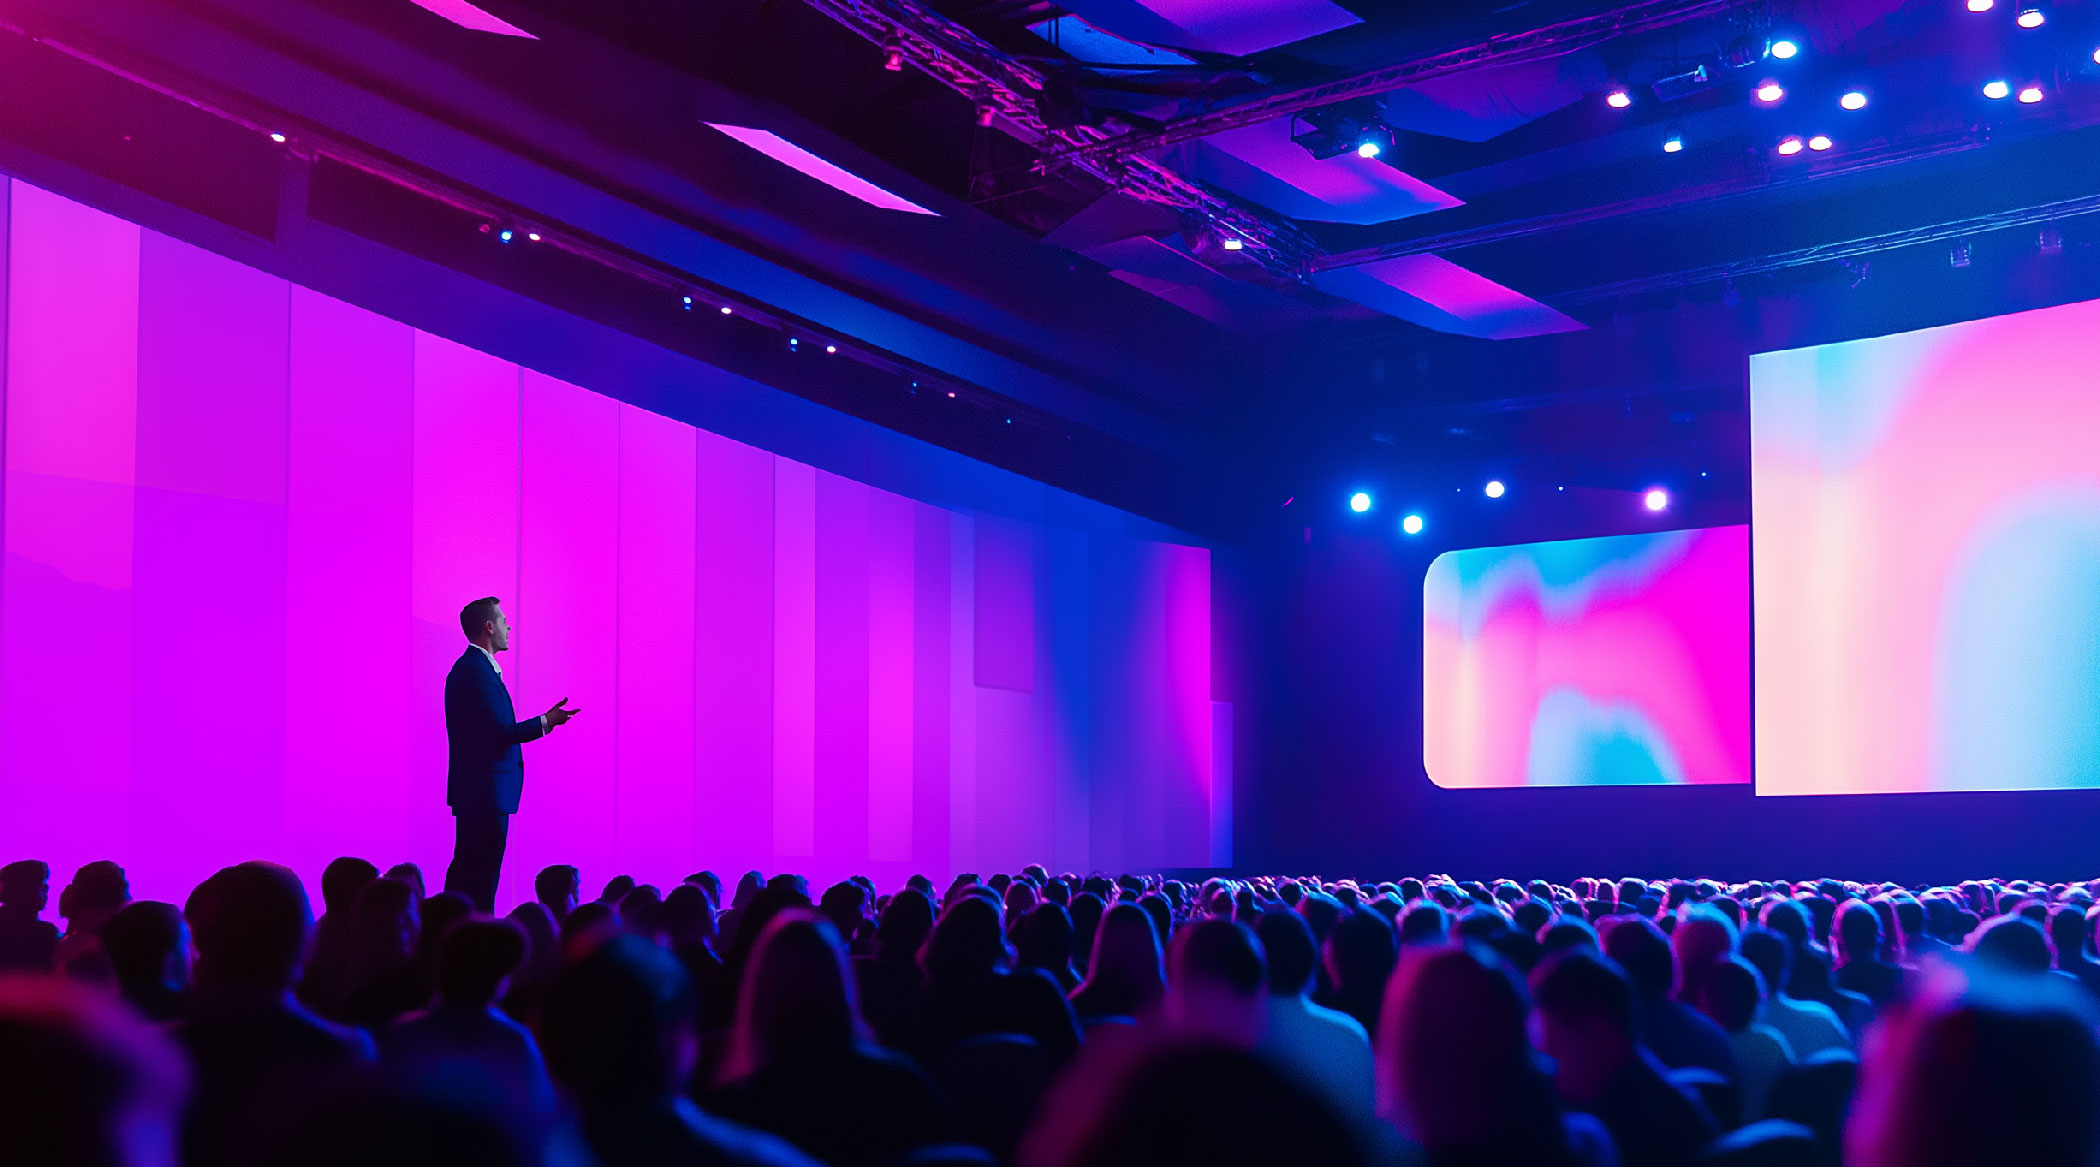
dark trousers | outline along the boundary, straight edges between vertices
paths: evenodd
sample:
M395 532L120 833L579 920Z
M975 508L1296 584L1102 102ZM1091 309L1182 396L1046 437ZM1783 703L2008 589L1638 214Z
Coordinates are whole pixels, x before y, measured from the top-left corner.
M471 899L481 912L492 914L506 845L509 815L498 811L456 811L455 815L456 833L455 854L445 876L444 891L461 893Z

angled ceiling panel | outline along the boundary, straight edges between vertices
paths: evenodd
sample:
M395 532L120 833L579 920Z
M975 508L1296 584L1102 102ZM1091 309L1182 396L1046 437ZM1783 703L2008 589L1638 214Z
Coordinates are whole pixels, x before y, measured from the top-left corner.
M1389 315L1438 331L1487 339L1503 340L1583 330L1588 326L1550 307L1440 257L1415 254L1370 264L1315 273L1312 281L1320 289Z
M1128 39L1169 46L1193 48L1231 56L1244 56L1362 23L1355 14L1327 0L1072 0L1065 6L1095 25Z
M1352 153L1320 160L1291 140L1291 119L1280 119L1226 132L1166 152L1171 164L1196 177L1297 220L1375 225L1464 204L1461 200L1379 160L1361 158Z

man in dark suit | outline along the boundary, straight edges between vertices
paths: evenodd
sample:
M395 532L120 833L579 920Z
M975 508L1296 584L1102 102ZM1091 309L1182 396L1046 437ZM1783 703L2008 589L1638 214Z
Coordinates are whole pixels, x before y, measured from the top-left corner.
M496 597L484 597L465 606L460 619L470 645L451 669L445 683L445 714L449 748L447 800L455 815L457 847L445 879L445 890L462 892L484 912L492 913L507 836L509 816L518 810L522 785L522 743L540 738L575 715L564 698L543 715L518 721L494 654L509 648L510 627Z

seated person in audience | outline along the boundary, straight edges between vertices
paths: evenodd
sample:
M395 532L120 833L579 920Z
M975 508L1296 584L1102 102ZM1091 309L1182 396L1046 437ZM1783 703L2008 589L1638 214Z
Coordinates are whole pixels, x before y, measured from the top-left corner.
M0 867L0 971L49 972L53 966L53 959L59 936L56 926L39 918L49 899L49 865L39 860L19 860Z
M184 910L195 948L195 986L187 1013L172 1030L193 1066L195 1091L184 1129L184 1162L190 1167L252 1162L262 1158L315 1102L359 1082L374 1059L374 1044L365 1032L333 1026L306 1011L292 996L311 935L312 919L304 889L293 871L274 864L251 862L220 870L193 890Z
M426 885L420 867L413 863L397 863L385 871L384 877L405 882L411 889L414 897L419 906L427 895Z
M977 895L964 895L941 914L920 957L926 980L919 1033L922 1057L931 1064L963 1039L984 1034L1009 1033L1031 1037L1056 1067L1062 1067L1078 1049L1081 1034L1072 1008L1049 976L1032 970L1012 971L1011 956L1001 931L998 908Z
M1746 929L1739 943L1741 954L1760 974L1768 988L1757 1019L1783 1036L1796 1059L1802 1061L1824 1050L1849 1050L1852 1046L1851 1034L1830 1008L1820 1002L1799 1000L1772 986L1790 985L1793 944L1785 937L1760 925Z
M102 943L110 961L119 995L149 1021L166 1022L182 1017L192 979L190 934L179 909L170 904L153 901L134 901L115 913L102 929Z
M1879 1010L1891 1003L1899 992L1904 970L1899 966L1883 958L1884 932L1881 917L1871 904L1860 900L1848 900L1838 908L1833 920L1835 965L1834 980L1838 987L1864 996Z
M1711 966L1700 986L1699 1009L1728 1033L1739 1071L1737 1080L1739 1119L1744 1124L1763 1120L1773 1085L1796 1058L1781 1033L1756 1021L1768 990L1762 976L1740 957L1731 956Z
M1622 970L1634 988L1638 1031L1645 1046L1670 1069L1696 1067L1709 1070L1733 1083L1738 1069L1725 1032L1689 1005L1670 996L1676 977L1672 947L1655 923L1642 917L1612 916L1602 933L1604 953Z
M1078 988L1080 980L1072 965L1074 933L1071 917L1064 906L1046 901L1037 904L1020 920L1013 933L1017 967L1037 970L1049 976L1067 995Z
M1596 1117L1564 1111L1528 1040L1526 994L1501 958L1484 947L1449 946L1411 951L1393 978L1382 1014L1378 1048L1381 1090L1377 1110L1424 1150L1431 1164L1524 1164L1594 1167L1618 1163L1610 1135Z
M673 957L639 937L613 933L566 968L551 990L536 1029L551 1078L579 1116L584 1139L599 1167L670 1167L687 1163L731 1167L812 1167L815 1162L780 1139L707 1114L684 1096L698 1062L697 1001L692 983Z
M300 1000L309 1008L326 1015L338 1009L346 992L355 902L365 887L380 876L376 865L357 857L340 857L328 863L321 877L324 911L316 925L313 950L298 991Z
M2048 922L2048 930L2057 970L2074 979L2100 1001L2100 964L2088 954L2089 928L2086 909L2072 904L2064 904L2053 909Z
M428 994L413 958L421 930L420 905L411 882L390 875L370 883L359 896L355 907L346 992L335 1019L370 1029L382 1028L400 1015L428 1003Z
M864 1017L879 1042L892 1050L914 1048L924 978L916 958L933 926L935 915L931 897L915 888L906 888L893 895L882 912L872 953L852 958L852 967Z
M1268 1006L1267 971L1260 943L1248 928L1231 920L1229 914L1193 920L1177 931L1168 959L1169 983L1164 1012L1166 1021L1177 1033L1209 1037L1247 1048L1257 1048L1266 1032Z
M100 860L83 865L60 895L59 912L68 924L54 951L53 968L63 976L96 984L114 985L114 971L101 941L100 930L110 917L130 901L129 885L124 869L112 861Z
M1382 913L1367 908L1350 910L1338 919L1325 945L1324 961L1332 988L1324 1005L1350 1015L1370 1033L1376 1032L1386 984L1399 958L1399 943L1393 926Z
M2022 915L2007 914L1985 922L1964 942L1963 949L1978 961L2004 973L2041 975L2053 973L2051 953L2046 935L2036 922Z
M0 1161L32 1167L168 1167L178 1161L176 1143L188 1077L182 1058L165 1034L141 1021L103 993L52 977L0 977L0 1141Z
M1116 1017L1139 1018L1149 1015L1164 995L1166 986L1162 944L1150 915L1134 904L1120 903L1108 908L1097 927L1086 979L1069 995L1072 1007L1080 1022L1088 1024Z
M721 1086L705 1096L708 1110L730 1120L778 1135L832 1167L861 1167L899 1158L913 1149L952 1141L958 1126L949 1104L919 1066L907 1057L872 1044L860 1017L843 946L829 919L799 910L776 915L758 942L744 980Z
M395 1079L509 1113L549 1113L554 1102L542 1058L532 1034L497 1008L511 976L524 961L528 940L521 927L507 920L469 919L449 928L440 944L436 1000L428 1007L405 1014L377 1034L382 1065Z
M1261 1048L1325 1093L1333 1103L1348 1113L1370 1113L1374 1104L1372 1053L1367 1033L1353 1017L1315 1004L1310 996L1318 953L1309 927L1298 913L1283 907L1273 907L1262 914L1257 931L1267 963L1269 986L1267 1029Z
M542 869L535 878L535 900L547 908L557 926L561 926L577 905L580 895L580 876L575 865L557 864Z
M1695 1162L1719 1131L1714 1120L1700 1101L1669 1080L1662 1062L1640 1041L1634 985L1610 959L1577 949L1552 958L1533 973L1531 985L1541 1052L1553 1060L1556 1091L1569 1106L1596 1116L1610 1132L1624 1167L1677 1167Z
M1917 991L1887 1011L1878 1039L1869 1043L1845 1137L1847 1167L1995 1167L1999 1165L2082 1165L2100 1162L2100 1116L2092 1101L2100 1095L2100 1047L2095 1040L2096 1017L2090 1000L2063 978L1997 972L1989 968L1940 967L1923 970Z

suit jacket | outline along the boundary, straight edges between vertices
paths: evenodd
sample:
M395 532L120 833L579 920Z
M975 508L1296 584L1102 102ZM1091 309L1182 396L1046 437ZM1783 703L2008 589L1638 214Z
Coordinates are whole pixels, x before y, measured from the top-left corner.
M456 813L486 812L514 813L518 810L522 785L522 743L537 739L544 733L540 717L518 720L509 694L487 656L471 643L449 672L445 683L445 713L448 741L447 801Z

